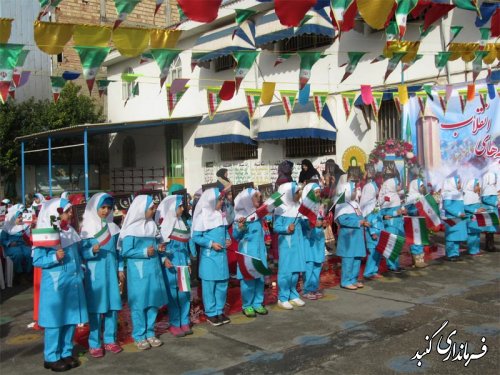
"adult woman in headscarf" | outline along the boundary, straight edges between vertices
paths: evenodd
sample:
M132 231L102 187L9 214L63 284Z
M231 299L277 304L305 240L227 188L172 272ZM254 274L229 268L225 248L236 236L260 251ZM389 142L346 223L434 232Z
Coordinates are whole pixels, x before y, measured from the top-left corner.
M500 190L500 186L498 176L499 175L492 172L488 172L483 176L482 180L481 201L488 212L498 213L499 211L498 193ZM486 232L486 236L485 247L486 251L495 251L494 240L494 235L499 229L493 226L488 226L481 229Z
M424 197L427 192L426 190L426 186L423 180L418 178L411 181L409 188L409 193L406 199L406 205L405 207L409 216L420 216L417 208L416 203L421 200L425 199ZM420 245L412 244L410 247L410 251L412 255L414 266L417 268L424 268L428 266L424 259L424 246Z
M6 255L12 260L14 267L14 272L18 274L26 273L28 276L32 269L31 247L29 246L30 230L30 226L23 223L23 218L24 206L19 204L10 207L7 213L5 222L0 235L0 243L3 247Z
M118 239L118 246L127 263L127 290L133 328L132 335L139 350L145 350L163 345L161 341L155 336L154 327L159 308L167 303L166 290L160 260L160 254L164 252L165 246L158 243L160 241L156 238L157 227L153 219L156 211L156 207L151 196L145 195L139 195L132 202L128 211Z
M292 175L294 163L288 160L283 160L278 167L278 177L275 184L276 190L281 185L288 182L292 182L293 180Z
M221 191L226 191L230 189L232 185L228 177L228 169L224 168L220 168L216 173L217 181L217 188Z
M341 175L345 174L335 162L333 159L328 159L325 163L325 169L323 173L324 185L322 192L322 197L330 200L330 203L326 210L330 209L335 192Z
M364 230L364 235L367 251L368 251L364 274L364 279L378 279L383 277L379 272L379 266L381 258L381 254L376 249L379 239L380 233L384 226L383 220L378 207L378 197L379 189L373 178L375 174L367 176L367 182L362 190L360 202L360 207L363 217L371 225Z
M337 188L338 192L344 192L345 202L337 205L335 209L335 220L339 226L339 236L337 246L337 255L342 258L341 273L341 287L350 290L355 290L364 286L358 279L362 257L366 255L364 235L363 234L363 227L368 227L371 225L364 219L358 202L361 194L360 190L356 188L354 182L348 182Z
M190 232L182 218L184 208L182 195L172 195L165 198L159 205L156 215L156 221L160 228L161 241L166 245L166 252L161 256L165 269L167 287L171 290L168 294L169 328L170 333L176 337L183 337L193 333L190 327L189 313L190 309L190 292L186 290L180 290L179 285L179 280L185 273L186 267L190 272L190 253L189 248ZM190 284L190 278L185 278L186 285Z
M451 261L459 261L459 243L467 240L467 224L463 197L461 179L457 176L448 178L444 181L442 195L443 206L445 218L450 220L452 223L445 221L445 248L447 259Z
M89 341L89 352L92 357L99 358L104 355L104 350L112 352L116 354L123 350L117 342L117 331L118 313L122 308L119 283L119 278L122 284L125 280L123 260L117 249L117 245L120 229L113 221L113 215L114 199L107 193L97 193L91 197L86 206L83 219L81 232L83 255L87 262L87 271L85 275L85 288L89 317L90 328ZM104 324L104 329L101 335L101 328ZM104 348L101 346L104 341Z
M44 203L37 222L37 229L54 230L54 235L59 236L60 244L52 247L46 246L33 248L33 265L43 269L40 291L39 316L38 324L44 328L44 367L57 372L66 371L72 368L79 366L80 362L72 356L73 346L73 337L77 324L88 323L88 316L83 281L84 275L81 260L81 239L73 228L69 225L72 217L71 203L64 199L56 198Z
M315 169L312 163L309 159L303 159L301 165L301 171L299 175L299 183L304 183L308 182L312 180L316 180L320 181L321 179L320 173Z
M379 195L379 204L381 208L380 213L384 221L384 226L386 231L393 234L404 237L405 236L402 215L406 212L402 207L400 196L399 197L400 184L398 178L389 178L382 185ZM399 265L399 257L395 260L386 259L387 265L390 271L394 273L400 273L404 270Z
M221 212L224 197L217 188L211 188L206 190L202 195L195 209L191 231L194 242L201 247L200 255L199 274L202 281L202 294L205 313L210 324L217 326L224 324L230 323L230 319L224 314L224 308L226 300L229 276L228 265L226 250L231 244L231 242L227 228L227 223Z
M465 213L471 217L467 221L467 230L468 236L467 240L468 250L468 254L474 256L480 256L480 235L483 230L478 225L477 221L474 216L474 214L486 212L486 210L481 203L480 196L481 189L479 179L470 179L465 183L464 190L464 203Z
M298 209L300 205L299 201L301 197L301 190L296 182L289 182L280 186L278 190L282 197L283 205L276 208L274 212L274 232L278 234L279 259L277 280L279 289L278 300L278 306L283 309L290 310L295 306L304 306L305 302L301 298L296 288L300 273L305 272L305 255L303 229L305 225L308 225L307 221L299 216Z
M238 252L260 260L267 268L267 253L264 238L264 232L261 220L256 213L256 209L260 206L261 198L261 193L253 188L247 188L238 194L235 200L235 221L233 225L233 234L235 239L239 241L238 248ZM252 279L245 279L240 267L238 264L238 269L237 276L240 281L242 300L242 311L245 316L254 318L257 314L265 316L268 312L264 305L264 276L256 277Z

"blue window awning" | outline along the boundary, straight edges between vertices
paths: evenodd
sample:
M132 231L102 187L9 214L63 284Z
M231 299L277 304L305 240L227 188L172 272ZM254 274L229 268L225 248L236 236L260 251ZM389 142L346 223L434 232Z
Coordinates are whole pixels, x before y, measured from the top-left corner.
M198 39L192 50L192 63L200 63L207 62L222 56L229 56L233 51L244 50L255 50L255 24L250 21L246 21L239 28L236 24L232 24L231 26L211 32L205 34Z
M269 11L261 16L256 22L256 33L255 44L259 46L306 34L313 34L325 36L333 38L335 34L330 16L324 8L319 9L311 9L307 14L307 16L312 17L301 26L296 28L289 28L281 24L274 10Z
M239 143L251 145L256 145L257 143L251 138L250 121L248 117L248 113L244 110L240 110L238 111L234 111L216 114L212 120L207 116L198 124L195 134L194 146L199 146L228 143Z
M318 117L315 111L313 102L311 100L305 105L296 104L293 112L289 120L287 121L282 104L273 105L266 113L263 118L257 121L258 132L257 141L302 138L315 138L331 140L336 140L336 128L330 124L324 119Z

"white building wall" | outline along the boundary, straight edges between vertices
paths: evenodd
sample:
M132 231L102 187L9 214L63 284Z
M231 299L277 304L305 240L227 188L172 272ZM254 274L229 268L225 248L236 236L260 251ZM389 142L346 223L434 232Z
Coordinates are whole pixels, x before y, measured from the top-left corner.
M394 87L402 81L400 66L388 79L384 86L383 78L387 67L387 60L374 64L369 63L382 52L385 44L385 31L361 33L353 30L343 34L341 39L325 50L326 57L318 61L313 67L310 82L312 91L327 91L331 93L328 102L337 127L337 155L326 156L312 160L319 168L327 158L332 157L339 163L346 149L352 146L359 146L368 154L374 146L377 136L375 123L368 129L362 120L354 112L346 119L339 92L359 91L361 84L369 84L375 89L383 89L388 86ZM108 112L110 121L145 120L168 117L165 89L159 92L159 70L155 62L138 66L139 58L108 64L109 79L118 81L109 85L108 94ZM176 47L183 50L180 56L182 63L182 77L190 79L188 91L177 105L172 117L184 117L206 115L207 111L206 88L210 86L220 86L224 80L234 79L234 72L230 70L219 72L197 67L191 72L191 50L201 33L196 34L196 30L210 30L211 25L201 25L188 21L182 26L186 31ZM221 163L217 145L212 148L194 147L196 125L184 126L185 179L188 191L194 191L207 181L207 175L215 172L220 165L229 166L242 164L242 168L256 168L255 162L274 165L285 158L282 143L259 142L259 158L255 161L228 163ZM442 71L440 79L436 81L437 71L434 66L434 55L439 51L443 51L450 37L449 33L450 25L466 25L456 42L478 42L480 38L479 30L474 26L475 13L458 9L453 11L443 22L445 33L442 41L439 25L421 41L419 52L425 56L405 72L404 79L408 84L419 82L446 84L446 70ZM246 76L238 93L229 101L220 103L219 112L236 109L246 109L244 88L261 88L264 81L276 82L276 90L273 104L280 103L278 90L298 90L299 56L294 56L277 67L273 67L277 54L269 51L262 51L253 67ZM124 108L122 99L120 75L129 66L133 68L135 73L144 74L140 79L140 96L130 100ZM368 52L358 66L354 74L343 83L339 83L346 69L338 66L347 62L347 51L364 51ZM450 83L464 83L466 64L461 59L450 63ZM411 41L419 40L419 23L409 23L406 38ZM219 12L219 21L226 17L225 27L234 20L234 13L226 9ZM243 0L238 7L245 8L260 3L250 0ZM204 168L207 162L213 162L215 166L211 169ZM264 115L268 107L260 106L260 116ZM482 71L478 79L486 77L486 71ZM467 63L467 70L472 71L472 63ZM282 126L286 129L286 119Z

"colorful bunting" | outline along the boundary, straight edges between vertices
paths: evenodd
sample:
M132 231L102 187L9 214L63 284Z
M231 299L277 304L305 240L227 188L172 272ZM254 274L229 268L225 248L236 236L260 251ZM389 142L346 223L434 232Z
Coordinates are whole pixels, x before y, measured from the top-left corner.
M54 12L55 8L60 4L62 0L39 0L41 10L38 16L38 20L50 12Z
M355 6L355 1L353 0L331 0L331 8L333 16L332 19L336 25L338 30L342 32L342 28L344 21L344 15L348 9L350 7L354 4Z
M354 105L357 94L356 92L347 92L341 94L342 99L345 113L346 117L346 119L348 118L352 110L353 105Z
M274 95L275 87L276 83L274 82L264 82L262 86L262 93L261 100L264 105L266 105L270 104Z
M128 14L132 13L137 4L141 2L141 0L114 0L115 4L115 8L118 15L118 19L114 22L113 30L119 27L122 22L127 18Z
M373 92L372 94L374 99L371 104L373 112L375 116L375 119L378 120L378 113L380 109L382 102L383 96L383 92Z
M413 65L419 60L423 58L423 55L421 54L417 54L414 59L409 62L404 62L403 65L403 71L405 71L411 67Z
M343 12L341 22L338 21L332 7L330 10L330 14L334 28L339 31L339 37L342 32L347 32L353 29L355 25L355 19L357 15L358 11L356 1L344 0L339 0L351 5L347 5Z
M378 30L385 28L387 21L392 15L397 4L397 0L356 0L357 4L358 10L364 21L372 28Z
M433 102L434 98L432 92L432 86L430 85L424 85L423 88L429 99L431 99Z
M372 89L370 85L361 85L361 93L363 104L368 105L372 105L372 104L374 100L372 92Z
M295 55L292 53L283 53L279 54L275 61L274 66L275 67L280 64L287 60L292 56Z
M168 76L171 64L175 61L181 51L182 50L164 49L152 49L151 52L160 70L160 88L162 87Z
M384 78L384 82L386 81L390 74L394 71L401 60L406 54L406 52L395 52L391 58L389 60L386 72Z
M418 2L418 0L398 0L398 6L395 15L396 21L398 26L399 34L399 38L402 39L406 32L407 17L410 12L414 9Z
M254 115L257 107L258 107L260 99L261 99L262 91L258 89L245 89L245 95L247 106L248 115L251 122L252 120Z
M324 91L326 92L313 92L313 102L316 114L317 114L318 118L321 118L322 111L328 97L328 92Z
M218 94L220 99L225 100L223 101L228 101L232 99L235 93L235 91L236 85L234 80L227 80L223 82L223 83Z
M406 84L401 84L399 85L398 86L398 95L401 105L403 105L403 106L407 104L409 99L408 93L408 89Z
M468 84L467 89L467 102L469 102L474 101L475 95L475 85L473 82L472 84Z
M149 47L150 42L151 30L140 28L121 27L113 31L112 36L112 40L116 48L122 56L130 57L134 57L139 56Z
M488 90L486 89L479 89L478 92L480 101L483 108L485 108L488 100Z
M214 21L217 17L219 8L223 0L205 0L201 1L197 0L178 0L178 3L184 14L190 20L204 23L208 23Z
M17 60L13 73L12 80L14 87L18 87L19 85L25 61L30 51L28 50L22 50L19 54Z
M310 90L310 85L308 82L303 88L299 90L299 94L298 99L300 105L305 105L309 102Z
M386 59L385 55L383 54L378 56L373 60L372 60L370 64L372 64L377 63Z
M80 58L83 69L83 74L86 80L87 85L90 93L91 93L93 88L96 77L99 69L109 53L111 49L110 47L97 47L75 46L74 48L77 52Z
M280 93L282 101L283 106L287 120L288 121L293 111L294 106L296 101L297 91L295 90L280 90Z
M19 56L23 53L22 50L25 45L19 44L1 44L0 47L0 99L4 104L8 97L11 83L13 76L14 70L16 66Z
M107 26L93 25L88 25L82 24L80 25L75 25L73 32L73 44L79 46L102 47L107 47L109 43L112 33L112 28Z
M173 80L171 85L170 86L170 91L172 94L176 94L176 93L181 91L184 90L184 89L189 81L189 79L185 78L177 78Z
M457 8L468 10L476 11L480 17L480 13L477 0L453 0L453 2Z
M398 38L399 31L398 30L398 26L396 22L395 21L391 21L386 28L385 31L386 42L388 43L394 41Z
M475 54L475 58L473 61L473 81L474 83L476 79L480 73L482 69L483 59L489 52L487 51L476 51Z
M257 12L253 10L249 9L235 9L236 17L236 22L239 26L240 25L251 17L255 15Z
M322 56L322 52L297 52L301 60L300 64L299 79L299 88L302 89L309 80L311 76L311 71L312 67Z
M323 109L321 113L321 117L327 122L336 130L337 130L333 117L329 108L328 104L326 103L323 107Z
M450 29L451 37L449 42L446 47L448 47L456 38L459 35L463 28L463 26L451 26Z
M288 27L298 27L308 11L316 4L317 0L294 0L293 5L287 0L275 0L274 5L276 14L281 24Z
M144 52L146 53L142 53L140 57L139 65L145 64L147 63L154 62L155 60L151 52Z
M51 82L51 86L53 95L53 99L55 103L57 103L59 99L61 92L64 87L66 83L66 81L64 78L56 76L51 76L50 78Z
M213 119L217 111L219 106L222 101L219 95L220 88L212 87L208 87L207 90L208 113L208 115L211 121Z
M420 25L419 27L420 37L421 39L428 35L431 32L436 28L434 27L436 26L432 25L426 29L425 30L424 25Z
M422 114L425 112L426 103L428 98L428 94L425 92L417 92L416 95L420 110Z
M172 117L172 114L176 106L188 89L189 87L185 86L182 90L176 91L175 93L171 91L172 86L167 84L166 88L167 98L167 105L169 116L170 117Z
M445 96L445 92L443 91L438 91L438 96L441 107L443 111L443 113L446 113L447 107L447 101Z
M238 92L240 86L242 81L251 68L255 61L259 53L258 51L234 51L233 56L235 60L237 65L235 74L236 88L236 92Z
M451 52L438 52L435 56L435 66L438 70L438 78L442 70L446 65L451 55Z
M467 100L467 90L458 90L458 95L461 107L462 114L463 114L466 106Z
M347 65L345 73L341 81L339 82L341 83L346 79L353 73L362 57L367 53L365 52L348 52L348 57L349 61Z
M110 80L104 79L102 80L97 80L97 85L98 89L99 97L102 97L103 94L107 95L107 88L112 81Z
M498 6L496 10L491 19L491 36L494 38L499 38L500 36L500 6Z
M162 29L151 29L150 32L150 48L155 49L171 48L170 49L176 48L177 43L182 33L182 30Z
M0 43L2 44L7 43L10 37L11 33L12 23L15 20L8 18L0 18Z
M427 11L425 15L424 22L424 30L427 30L432 24L440 19L450 12L456 6L450 4L442 3L438 3L432 2L430 7Z
M34 39L39 49L48 54L58 54L62 53L66 45L72 37L75 25L71 24L61 24L49 22L43 22L38 20L34 22Z
M79 78L81 74L79 72L71 71L65 71L62 73L62 77L67 81L71 81L75 80Z

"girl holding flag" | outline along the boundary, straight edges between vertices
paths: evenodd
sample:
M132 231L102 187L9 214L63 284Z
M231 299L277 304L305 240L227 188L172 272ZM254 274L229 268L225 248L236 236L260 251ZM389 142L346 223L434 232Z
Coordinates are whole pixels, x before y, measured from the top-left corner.
M402 215L406 213L402 207L401 200L398 192L400 189L399 179L395 178L388 178L383 184L379 194L379 203L381 208L380 213L384 221L384 226L386 231L393 234L404 237L405 236ZM390 271L394 273L400 273L404 270L399 265L399 257L394 260L387 259L387 264Z
M278 307L288 310L305 305L296 288L300 273L305 271L305 254L304 245L303 226L308 224L306 220L299 217L299 210L301 194L300 186L295 182L291 182L280 185L278 192L282 194L282 198L284 205L275 209L274 223L273 228L278 235L279 260L278 267L278 277L277 279L279 288L278 303Z
M27 224L23 224L23 216L24 206L20 205L15 205L10 207L7 213L5 223L2 229L0 239L0 244L5 248L5 255L9 257L12 261L14 266L14 272L21 275L24 271L28 276L32 269L31 248L28 246L30 234L30 226Z
M408 196L406 200L406 209L409 216L420 216L417 208L416 204L419 200L423 200L426 193L426 186L422 179L418 178L411 181L409 188L409 192ZM410 247L410 251L412 255L413 260L415 268L424 268L429 265L424 261L424 246L420 245L412 244Z
M139 195L132 202L125 218L118 240L118 246L127 263L127 281L128 301L130 308L133 328L132 335L139 350L146 350L152 347L160 347L163 343L155 335L154 328L159 308L167 303L166 297L167 293L160 261L160 255L164 250L164 245L158 244L157 237L157 227L153 219L156 211L156 206L151 196L145 195Z
M264 301L264 275L257 276L255 273L259 273L260 268L255 268L255 272L249 273L247 269L245 259L249 257L257 259L259 265L267 269L267 254L262 223L256 211L259 208L261 200L261 193L253 188L247 188L238 194L235 200L235 221L233 225L233 236L239 242L238 247L238 269L237 276L240 281L243 314L248 317L255 317L256 314L263 315L269 314L267 310L263 305Z
M308 183L305 187L302 193L302 206L309 199L308 195L312 193L317 200L318 213L313 210L310 213L312 214L309 226L304 226L304 239L306 268L305 271L303 297L310 300L316 300L323 297L323 293L319 292L320 276L322 265L325 259L325 239L323 227L323 221L322 217L318 217L319 209L319 201L321 194L321 187L316 183Z
M384 226L380 212L377 206L378 194L379 189L376 183L371 178L365 185L362 190L360 202L360 208L363 216L370 225L365 231L364 235L367 251L368 251L364 274L364 279L378 279L384 277L379 272L379 265L381 257L381 254L375 249L379 241L380 233Z
M202 296L205 309L205 313L210 324L217 326L224 324L230 323L230 319L224 314L224 307L226 302L229 274L226 249L231 245L231 242L227 228L227 223L222 214L221 209L224 202L224 195L216 188L206 189L201 196L195 208L193 219L193 225L191 229L191 234L195 243L201 247L200 253L199 274L202 284Z
M481 201L486 209L486 212L493 213L500 215L500 210L498 204L498 191L500 190L498 178L498 174L492 172L488 172L483 176L482 180ZM495 251L493 233L496 233L499 229L494 226L487 226L482 228L483 231L486 232L486 251Z
M44 367L57 372L66 371L72 368L79 366L80 362L72 356L74 332L77 324L86 323L88 319L87 309L83 282L84 274L80 257L81 241L77 233L69 224L72 217L71 203L64 199L56 198L44 203L38 217L37 226L32 235L33 243L33 265L42 269L42 278L40 290L39 317L38 324L44 328Z
M119 354L122 350L117 341L117 328L118 312L122 308L119 283L125 281L123 261L116 247L120 229L113 221L113 213L114 199L107 193L97 193L87 203L84 214L81 232L83 256L87 261L87 271L85 275L85 288L89 317L90 328L89 341L89 352L92 357L99 358L104 356L104 350ZM101 328L104 324L103 336L101 334ZM103 351L101 335L105 345Z
M464 205L465 213L472 216L467 221L467 232L468 236L467 240L468 250L468 254L472 256L480 256L480 235L483 229L479 227L474 214L478 213L482 213L486 211L481 202L479 195L481 191L479 180L475 179L469 179L464 186Z
M344 203L340 203L336 205L334 218L339 226L339 236L337 246L337 255L342 258L341 273L341 287L351 290L365 287L361 282L358 282L358 275L360 270L361 260L366 254L363 227L370 227L369 222L364 219L358 202L360 198L360 190L356 188L354 182L348 182L337 188L338 196L344 195Z
M445 248L447 259L451 261L459 261L459 243L467 240L467 227L466 220L462 220L466 217L463 196L461 189L462 188L460 178L458 176L448 178L444 181L442 194L443 206L445 217Z
M190 309L190 253L189 249L190 233L182 218L184 208L182 195L170 195L161 201L156 214L156 221L160 228L161 243L166 244L166 251L162 255L162 261L165 267L166 283L169 290L168 296L169 328L170 333L176 337L182 337L193 334L190 325L189 315Z

